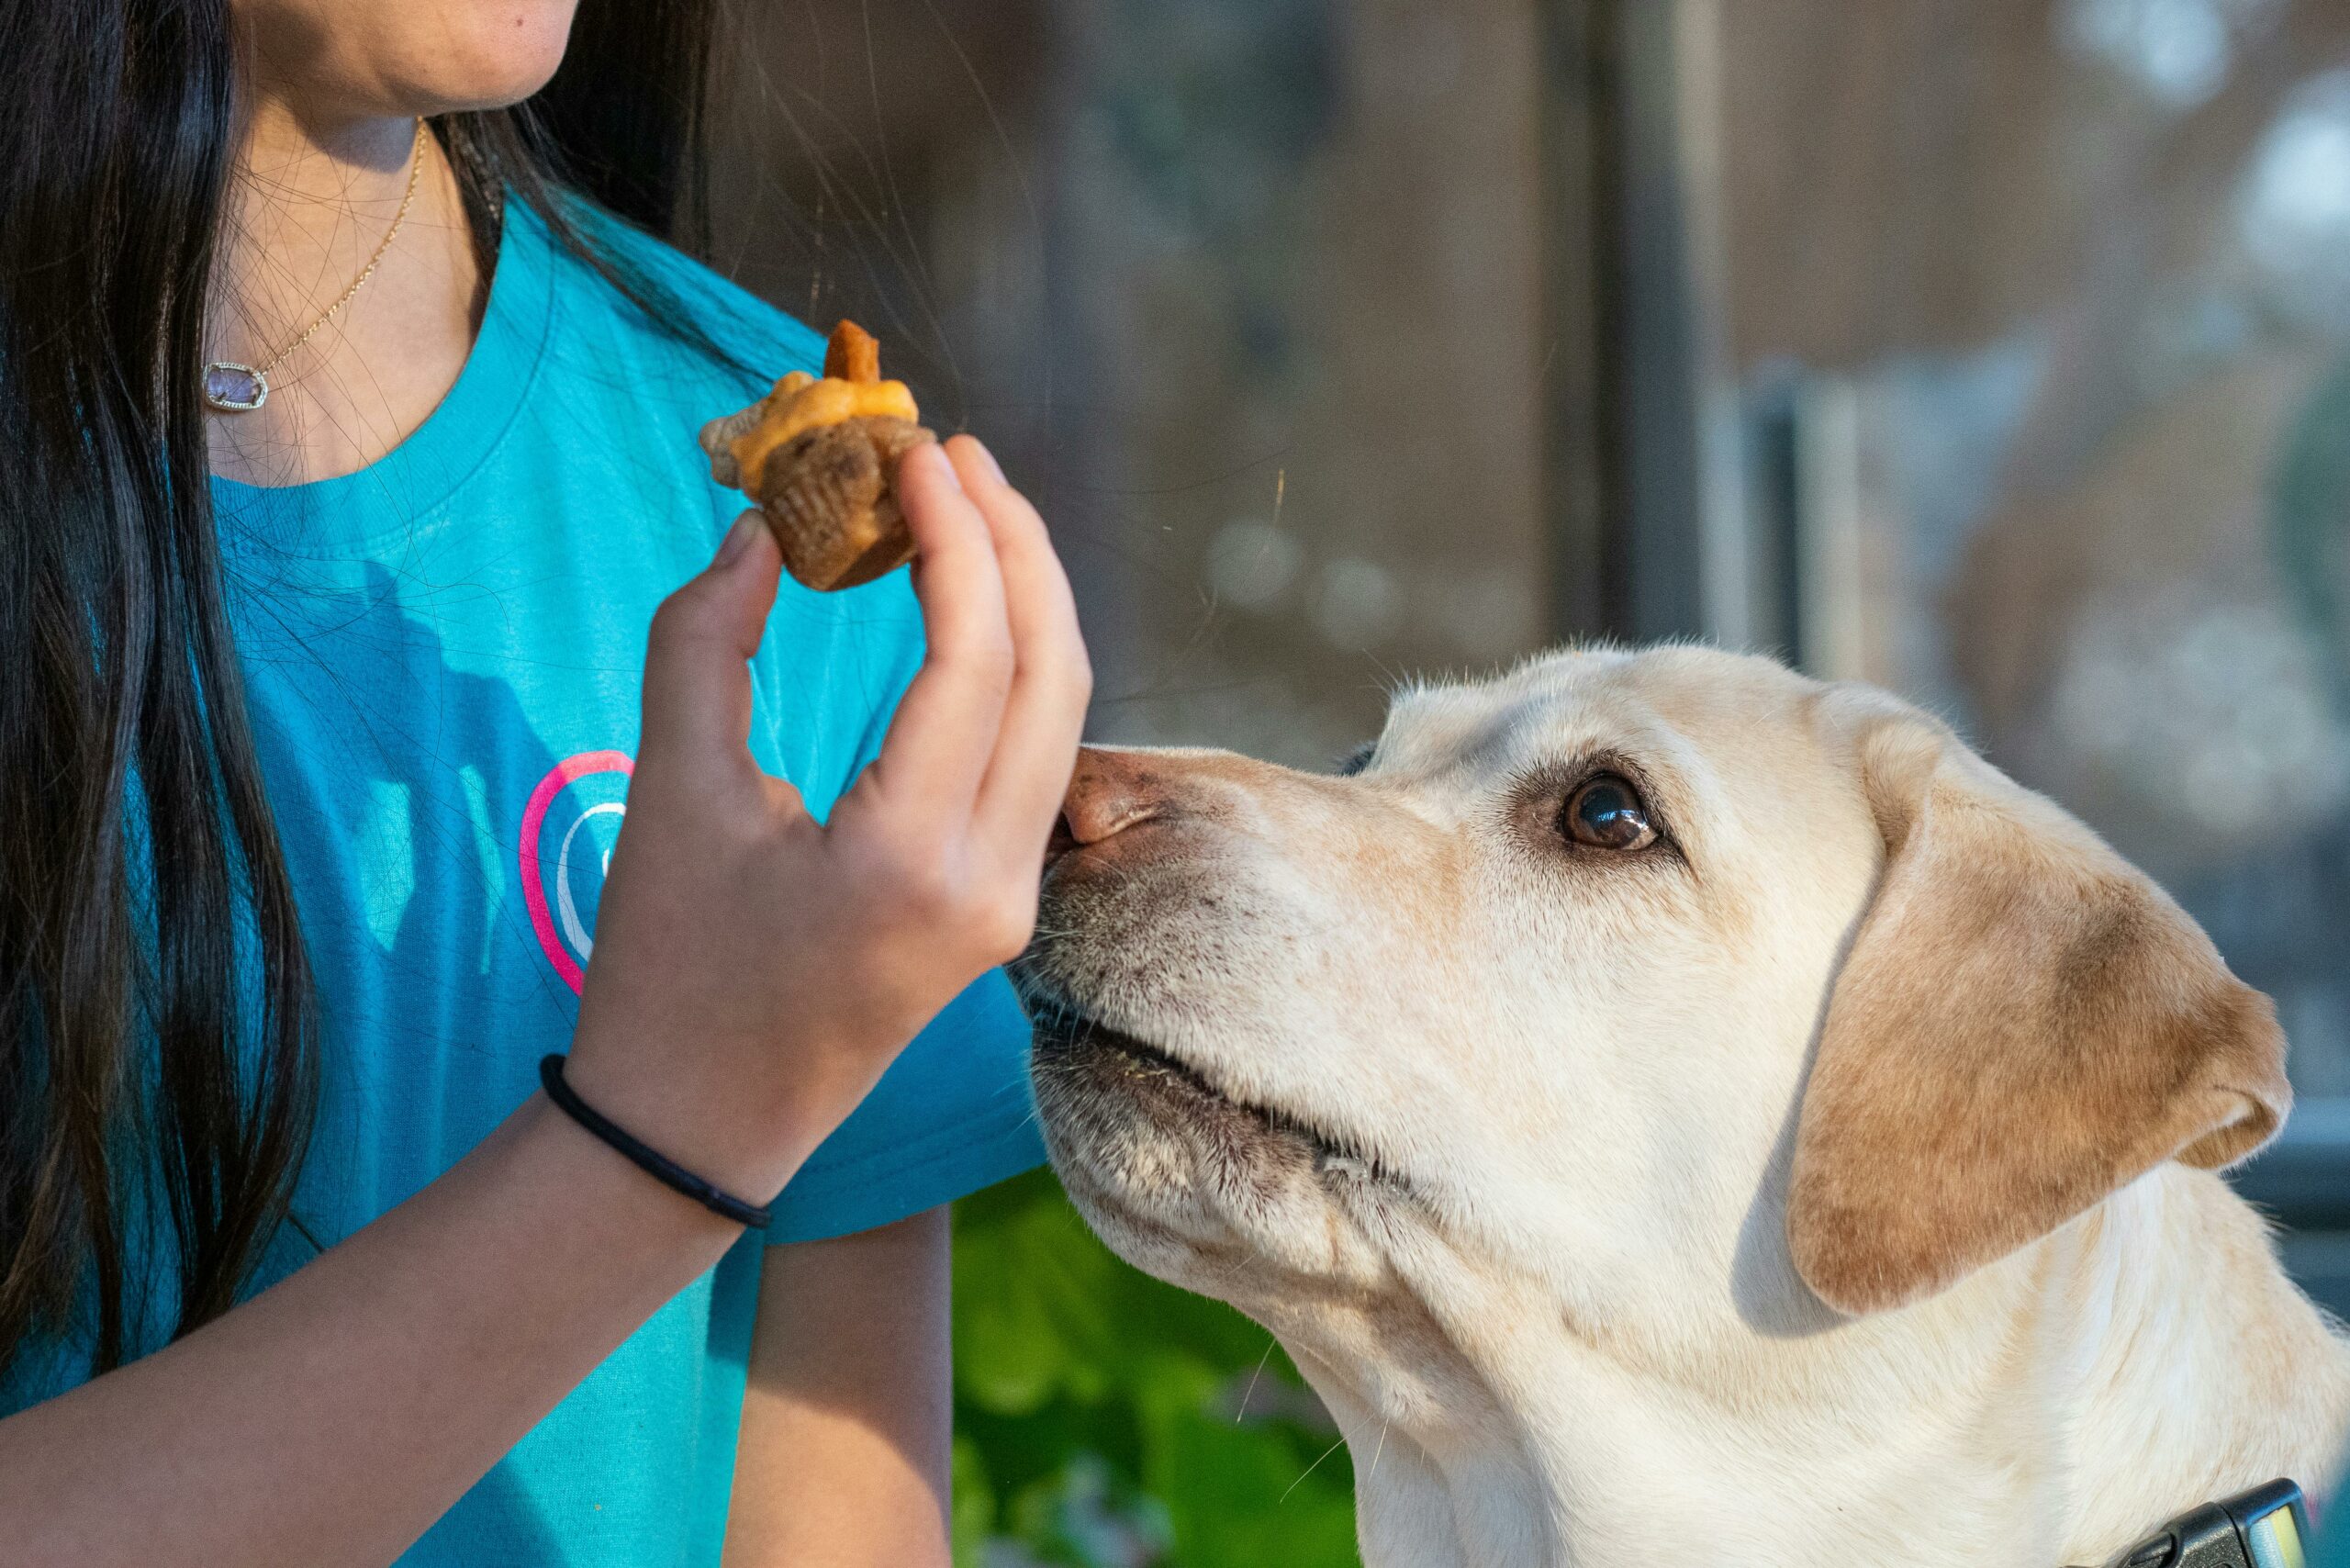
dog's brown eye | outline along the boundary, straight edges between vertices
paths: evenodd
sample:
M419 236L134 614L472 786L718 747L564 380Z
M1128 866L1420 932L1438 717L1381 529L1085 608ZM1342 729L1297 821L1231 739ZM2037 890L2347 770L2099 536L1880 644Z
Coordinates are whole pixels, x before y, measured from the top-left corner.
M1598 848L1622 851L1642 847L1657 837L1644 802L1631 784L1616 775L1601 775L1580 785L1568 800L1561 824L1574 842Z

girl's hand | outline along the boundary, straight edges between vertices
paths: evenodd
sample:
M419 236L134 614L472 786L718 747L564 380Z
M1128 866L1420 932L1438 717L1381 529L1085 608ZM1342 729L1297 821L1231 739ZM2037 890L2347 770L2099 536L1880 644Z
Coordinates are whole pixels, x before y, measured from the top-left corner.
M748 670L777 590L780 555L757 513L740 519L710 568L670 597L655 618L645 671L642 743L601 906L568 1077L584 1099L655 1148L739 1196L764 1203L864 1095L898 1052L957 991L1024 947L1033 929L1045 845L1072 770L1092 680L1068 583L1040 519L975 439L964 436L906 455L897 489L919 551L913 571L927 629L927 657L902 700L878 758L819 825L790 784L760 771L746 746L753 701Z

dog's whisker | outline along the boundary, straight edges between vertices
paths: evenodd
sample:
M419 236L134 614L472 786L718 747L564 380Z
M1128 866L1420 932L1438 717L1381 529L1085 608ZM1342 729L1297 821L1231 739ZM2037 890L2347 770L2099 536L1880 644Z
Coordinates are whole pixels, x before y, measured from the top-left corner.
M1301 1473L1277 1501L1277 1505L1285 1501L1321 1463L1345 1445L1345 1439L1343 1436L1333 1443Z
M1275 1347L1276 1341L1270 1338L1266 1349L1255 1369L1239 1402L1235 1417L1235 1421L1237 1425L1245 1419L1248 1402Z

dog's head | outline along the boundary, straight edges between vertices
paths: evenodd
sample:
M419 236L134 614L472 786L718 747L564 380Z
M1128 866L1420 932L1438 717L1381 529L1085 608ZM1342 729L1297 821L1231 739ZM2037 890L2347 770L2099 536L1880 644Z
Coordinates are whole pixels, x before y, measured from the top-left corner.
M1035 1085L1057 1165L1095 1228L1135 1262L1270 1318L1301 1301L1402 1290L1460 1271L1530 1281L1594 1334L1720 1309L1774 1333L1914 1303L2007 1256L2166 1159L2213 1167L2244 1156L2274 1132L2289 1101L2273 1016L2171 901L2057 807L2006 779L1932 720L1874 690L1813 683L1765 660L1678 648L1554 655L1492 683L1408 691L1358 771L1318 777L1207 752L1090 752L1080 764L1046 881L1038 940L1018 971L1038 1025Z

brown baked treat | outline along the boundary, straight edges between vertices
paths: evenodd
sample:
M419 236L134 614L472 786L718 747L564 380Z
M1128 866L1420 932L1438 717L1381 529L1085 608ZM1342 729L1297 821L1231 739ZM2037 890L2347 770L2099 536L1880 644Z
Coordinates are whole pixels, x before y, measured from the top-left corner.
M699 437L717 481L744 489L768 520L792 577L811 588L827 592L868 582L911 559L913 543L893 494L897 464L908 450L936 438L918 423L918 411L903 383L879 379L877 340L844 319L831 334L822 379L797 372L784 377L761 403L706 425Z
M933 432L904 419L870 415L809 429L775 451L767 459L768 482L761 487L761 506L796 579L824 591L859 586L907 563L913 552L912 540L890 483L900 458L913 447L934 440Z

